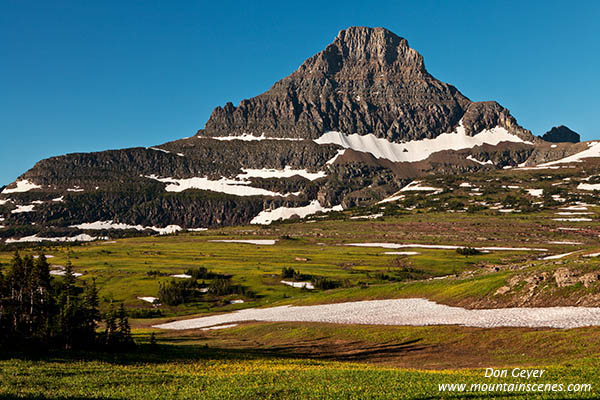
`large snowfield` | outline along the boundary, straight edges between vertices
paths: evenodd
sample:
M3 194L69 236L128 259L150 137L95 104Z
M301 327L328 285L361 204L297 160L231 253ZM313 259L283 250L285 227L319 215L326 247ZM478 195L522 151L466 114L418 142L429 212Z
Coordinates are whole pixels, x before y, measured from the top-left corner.
M488 328L497 327L537 327L572 328L600 325L600 308L574 307L479 309L471 310L439 304L423 299L396 299L394 300L376 300L305 306L282 306L278 307L242 310L230 313L178 321L157 325L156 328L180 330L204 328L224 324L249 321L288 322L316 322L346 324L392 325L409 325L414 326L437 325L457 325Z
M489 130L484 130L473 136L467 136L461 121L455 132L442 134L432 139L415 140L403 143L394 143L382 138L378 138L372 134L363 135L355 134L348 135L343 133L332 131L326 133L314 141L319 144L335 144L358 151L369 153L377 158L381 158L396 162L413 162L425 160L434 153L445 150L462 150L485 144L496 145L502 142L533 144L511 134L505 129L499 126Z

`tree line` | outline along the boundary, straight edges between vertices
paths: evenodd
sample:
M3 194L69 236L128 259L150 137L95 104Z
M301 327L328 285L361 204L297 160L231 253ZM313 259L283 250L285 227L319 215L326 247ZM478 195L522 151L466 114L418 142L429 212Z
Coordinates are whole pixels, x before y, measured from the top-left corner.
M49 349L55 348L66 349L87 349L120 350L130 348L134 345L126 312L122 303L116 310L111 304L107 312L101 313L97 286L94 280L78 285L70 261L66 264L63 279L55 279L50 274L49 265L45 256L41 254L36 260L31 256L22 257L16 251L11 263L6 271L0 271L0 348L16 350ZM101 323L104 329L98 329Z

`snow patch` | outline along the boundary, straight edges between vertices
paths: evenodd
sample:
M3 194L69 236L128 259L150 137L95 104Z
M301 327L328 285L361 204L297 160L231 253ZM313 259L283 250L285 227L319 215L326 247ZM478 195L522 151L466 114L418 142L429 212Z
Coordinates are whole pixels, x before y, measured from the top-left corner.
M172 153L172 152L161 148L155 147L150 147L147 149L163 152L169 154L176 154L177 156L184 157L185 155L181 153Z
M35 204L31 204L29 205L18 205L16 209L12 210L11 211L12 214L22 213L29 212L33 212L35 207Z
M546 166L538 165L540 166L524 167L519 167L518 170L535 170L553 169L558 169L561 167L559 166Z
M596 190L600 190L600 184L596 184L580 183L577 187L577 189L582 190L592 191Z
M262 136L257 136L247 133L243 133L242 135L234 136L219 136L221 137L198 136L196 137L203 139L211 139L223 141L239 140L244 141L256 141L269 140L292 141L300 141L305 140L300 138L292 138L270 137L266 137L263 132Z
M362 216L356 216L350 217L351 220L370 219L376 219L381 217L385 214L381 213L377 213L377 214L366 215Z
M494 163L490 160L486 160L488 161L483 162L474 158L472 155L468 155L466 158L466 159L477 163L477 164L484 165L494 165Z
M392 196L384 199L378 202L377 204L383 204L385 203L397 201L402 199L405 198L405 195L398 195L396 194Z
M312 181L327 176L326 172L320 171L315 173L311 173L304 169L293 169L290 167L286 166L283 170L279 169L242 169L243 173L236 176L238 179L245 180L255 177L264 178L287 178L298 175L303 177Z
M331 165L335 162L338 157L343 155L345 153L345 149L341 149L343 150L338 150L337 154L332 158L326 162L326 165Z
M576 250L575 252L571 252L562 254L554 255L541 258L541 260L549 260L560 259L568 256L573 254L577 252Z
M283 220L288 219L295 215L299 216L301 218L320 212L326 213L332 211L342 211L343 209L341 205L339 205L329 208L322 207L318 200L313 200L309 205L298 207L281 207L270 210L263 210L251 220L250 224L258 224L267 225L277 220Z
M591 215L595 214L593 212L579 211L564 211L560 212L557 212L554 214L559 215Z
M15 182L16 187L12 188L6 188L0 193L4 194L15 193L20 193L29 191L35 189L41 188L42 186L36 184L26 179L22 180L20 180Z
M543 194L543 189L525 189L528 194L534 197L541 197Z
M556 221L565 222L590 222L593 220L590 218L555 218L552 220Z
M287 195L249 186L250 182L223 178L216 180L211 180L206 177L200 177L180 179L172 178L160 178L154 175L150 175L145 178L153 179L167 184L165 190L169 192L182 192L189 189L196 189L217 192L239 196L273 196L286 197Z
M48 272L51 275L60 276L64 276L66 275L66 271L62 270L52 270ZM78 277L83 276L83 274L81 273L73 272L73 276Z
M314 285L310 282L295 282L282 280L281 283L292 287L299 288L314 289Z
M139 225L131 225L123 223L115 223L111 220L107 221L98 221L89 223L85 223L69 226L72 228L76 228L84 230L107 230L112 229L121 230L134 229L139 231L148 230L152 230L162 235L175 233L182 230L181 226L175 225L170 225L166 227L162 228L158 227L151 227Z
M416 255L420 254L419 252L409 251L402 251L396 252L392 251L390 252L384 252L385 255Z
M209 240L209 242L231 243L256 244L254 245L274 245L276 242L276 240L270 239L247 239L249 240L243 239L221 239L219 240Z
M150 147L147 149L149 149L162 152L169 154L171 153L171 152L164 149L163 149L156 147Z
M378 247L391 249L410 248L440 249L449 250L455 250L459 248L463 248L466 246L446 245L415 244L407 244L385 243L350 243L346 246L365 247ZM477 250L498 251L548 251L547 249L541 248L526 248L522 247L518 248L504 247L476 247Z
M188 279L192 278L192 276L187 274L173 274L175 275L170 275L170 277L184 279Z
M580 206L574 206L562 207L559 209L564 210L583 211L584 211L588 210L587 206L583 206L579 205Z
M106 237L93 237L89 235L85 234L81 234L76 236L70 237L38 237L36 233L36 235L29 236L17 239L7 239L6 242L7 244L12 243L21 243L42 242L46 241L55 242L85 242L99 240L106 240Z
M140 297L136 297L139 299L146 302L153 303L158 300L158 298L149 296L144 296Z
M442 189L434 187L425 186L421 186L421 182L419 181L413 181L406 186L401 189L400 192L415 191L431 191L440 192L443 190Z

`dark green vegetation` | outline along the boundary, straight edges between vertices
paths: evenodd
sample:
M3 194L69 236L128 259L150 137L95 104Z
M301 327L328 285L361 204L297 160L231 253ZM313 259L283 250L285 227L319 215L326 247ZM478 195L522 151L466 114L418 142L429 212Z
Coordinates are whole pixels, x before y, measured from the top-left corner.
M182 280L172 280L169 282L161 283L158 294L160 301L170 306L176 306L182 304L200 301L205 297L204 294L211 295L218 297L237 294L249 298L254 298L255 294L244 286L231 283L231 276L220 277L216 274L210 274L215 276L208 286L204 280L199 284L198 278L192 275L190 279Z
M458 254L467 256L472 255L478 255L482 253L481 251L471 247L459 247L461 248L457 248L456 251Z
M0 348L4 350L18 348L31 350L36 349L44 351L49 348L76 349L101 347L110 350L130 348L133 344L127 316L122 304L116 312L111 303L103 320L105 327L102 333L97 333L98 323L102 320L100 312L98 292L94 280L85 284L83 289L76 284L76 280L69 261L64 271L64 279L58 282L50 276L47 259L42 255L35 260L30 256L22 258L16 252L5 275L0 272Z

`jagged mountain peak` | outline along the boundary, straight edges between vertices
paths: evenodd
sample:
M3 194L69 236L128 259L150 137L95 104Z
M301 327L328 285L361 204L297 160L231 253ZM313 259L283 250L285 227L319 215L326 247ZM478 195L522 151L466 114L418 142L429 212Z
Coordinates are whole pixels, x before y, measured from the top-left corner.
M334 40L325 50L310 58L299 68L300 72L308 71L325 67L321 72L334 74L346 67L367 67L370 73L377 72L386 74L402 72L409 74L426 74L423 58L417 51L409 47L407 40L398 36L385 28L352 27L340 31Z
M347 134L373 134L377 137L396 142L435 138L441 134L455 131L464 116L463 124L466 134L471 135L499 126L526 140L533 140L531 133L520 127L506 109L494 102L473 103L453 86L437 80L426 71L423 57L408 45L408 41L383 28L351 27L341 31L324 50L307 59L295 72L275 83L269 91L250 99L244 100L236 107L231 103L215 109L201 134L209 136L235 136L246 134L261 136L315 139L328 131L338 131Z

